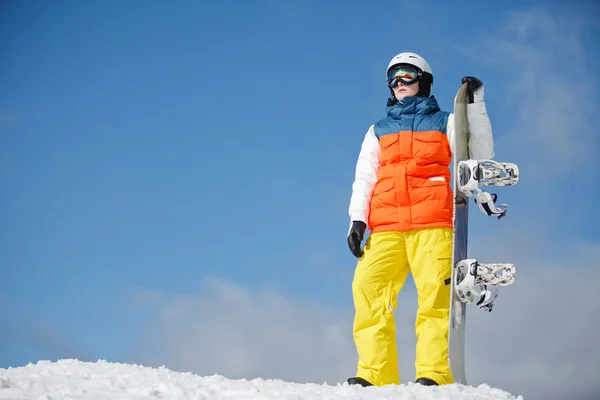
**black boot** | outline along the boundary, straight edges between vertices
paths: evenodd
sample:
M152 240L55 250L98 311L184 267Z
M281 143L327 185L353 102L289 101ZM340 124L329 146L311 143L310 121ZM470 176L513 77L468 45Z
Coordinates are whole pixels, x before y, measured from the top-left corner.
M438 383L431 379L427 378L417 378L415 382L416 384L420 384L426 386L438 386Z
M347 380L348 384L353 385L360 385L364 387L370 386L374 386L371 383L362 378L358 377L352 377Z

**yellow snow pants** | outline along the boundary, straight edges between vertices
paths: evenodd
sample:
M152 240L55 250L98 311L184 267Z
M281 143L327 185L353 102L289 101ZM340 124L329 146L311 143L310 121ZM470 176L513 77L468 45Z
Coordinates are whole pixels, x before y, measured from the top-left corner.
M374 385L399 384L398 357L396 345L396 329L393 312L397 303L397 297L409 273L412 273L418 294L418 308L415 327L417 337L415 366L417 379L422 377L432 379L440 385L454 382L448 362L448 337L452 240L451 228L432 228L407 232L386 232L374 233L367 239L363 255L358 262L352 285L355 310L353 333L358 355L358 371L356 376L365 379Z

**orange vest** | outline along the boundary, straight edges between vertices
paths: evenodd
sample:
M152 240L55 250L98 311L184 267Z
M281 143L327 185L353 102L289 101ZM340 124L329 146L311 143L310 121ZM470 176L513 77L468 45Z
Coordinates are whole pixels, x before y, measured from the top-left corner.
M440 111L435 98L408 97L403 101L388 108L388 117L374 124L374 131L380 142L380 165L377 182L371 199L368 225L372 232L393 231L409 231L419 229L438 227L452 227L453 197L451 186L451 175L449 167L452 157L450 147L445 133L449 113Z

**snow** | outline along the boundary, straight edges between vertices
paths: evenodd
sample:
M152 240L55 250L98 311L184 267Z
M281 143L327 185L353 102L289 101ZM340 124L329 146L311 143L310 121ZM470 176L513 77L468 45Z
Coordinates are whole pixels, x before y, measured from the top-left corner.
M482 385L477 388L455 384L438 387L426 387L412 383L382 387L371 387L367 388L338 384L291 383L278 380L263 379L245 380L233 380L217 375L203 377L189 373L175 372L163 367L153 368L127 364L113 363L101 360L95 363L82 362L77 360L60 360L56 362L44 361L17 368L0 369L0 400L29 399L34 400L67 399L76 400L91 399L178 399L184 400L219 399L254 399L263 400L274 399L283 400L326 399L330 400L339 399L355 400L362 399L379 399L416 400L427 399L450 400L458 399L469 400L521 399L501 390Z

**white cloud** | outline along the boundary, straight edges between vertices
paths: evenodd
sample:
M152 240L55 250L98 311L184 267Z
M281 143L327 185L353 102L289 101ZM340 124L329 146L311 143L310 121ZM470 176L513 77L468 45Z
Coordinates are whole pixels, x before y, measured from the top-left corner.
M517 266L517 279L513 285L501 289L496 308L490 315L475 309L470 315L469 342L473 342L468 355L471 375L475 380L485 380L489 383L510 391L533 395L537 398L590 398L591 393L600 393L600 382L596 381L600 373L600 343L597 338L600 327L600 293L596 288L600 275L600 243L583 243L566 257L549 261L537 247L516 252L513 248L509 253L511 259ZM582 387L575 395L571 395L575 382ZM499 251L483 251L487 254L503 253ZM492 346L489 350L486 341Z
M151 328L153 343L164 345L165 357L159 361L177 370L188 370L203 374L222 374L232 378L276 377L292 381L306 381L319 382L337 380L352 372L354 363L353 346L348 315L342 315L317 304L309 304L287 298L271 290L252 292L238 285L218 279L207 280L202 292L196 295L181 296L167 298L159 294L144 293L139 300L157 310L155 325Z
M511 130L499 140L500 147L516 155L527 164L529 176L540 178L566 174L591 161L598 150L598 137L593 120L600 105L598 98L598 82L596 71L590 67L589 57L596 50L585 46L584 33L598 29L598 24L591 15L575 6L563 12L556 8L552 12L541 7L527 12L515 12L508 14L503 26L493 35L483 36L473 51L468 52L476 61L486 63L496 70L501 83L495 86L505 88L507 103L514 107L516 115L511 115ZM560 165L548 173L548 163L560 160Z

